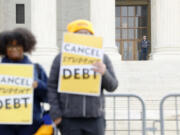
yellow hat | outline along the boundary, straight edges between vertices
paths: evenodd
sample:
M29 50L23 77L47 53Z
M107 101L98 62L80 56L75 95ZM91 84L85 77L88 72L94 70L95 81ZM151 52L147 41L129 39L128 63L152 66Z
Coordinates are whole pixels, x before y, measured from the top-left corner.
M76 20L68 24L67 28L68 32L75 32L82 29L86 29L87 30L93 34L94 34L94 32L93 28L92 23L86 20Z

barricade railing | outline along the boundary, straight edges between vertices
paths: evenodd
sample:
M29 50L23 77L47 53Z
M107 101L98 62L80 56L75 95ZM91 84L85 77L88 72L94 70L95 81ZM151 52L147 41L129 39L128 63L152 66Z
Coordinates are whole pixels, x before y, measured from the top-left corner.
M106 135L116 135L123 134L132 135L136 135L136 134L140 135L140 132L142 135L146 135L146 111L145 104L141 97L131 94L106 94L105 96L106 102L105 106L106 118L106 124L107 122L106 131ZM111 121L110 127L112 127L110 130L108 127L108 122L110 123ZM120 127L118 126L122 126L123 129L119 129ZM141 127L139 128L134 128L136 127ZM124 114L120 113L123 112L124 112ZM110 132L112 133L108 133L108 131ZM122 107L120 106L121 104L122 106ZM110 111L110 113L107 112Z
M180 108L180 94L172 94L168 95L162 98L161 102L160 103L160 125L161 135L165 135L167 131L167 135L171 134L172 135L180 135L179 118L179 112L178 112L179 110L178 105ZM168 104L168 99L172 99L170 100L169 101L169 105L165 106L166 101ZM165 129L165 124L165 123L168 124L168 123L170 124L166 126L166 128L167 128L169 129ZM166 111L166 115L169 117L165 117L165 113ZM169 107L170 108L165 108L165 107ZM178 100L179 101L179 105L178 102ZM174 106L171 105L175 104L174 105ZM173 129L172 127L174 126L174 127ZM171 127L172 128L172 129L169 128ZM178 99L179 97L179 100Z
M106 128L105 133L106 131L106 135L144 135L149 134L146 132L152 132L153 135L159 135L159 129L157 125L156 124L160 125L160 134L163 135L180 135L180 122L179 124L180 116L180 111L179 113L180 105L180 94L170 94L164 97L160 100L160 106L159 110L160 114L160 119L151 119L152 123L152 127L147 128L146 125L147 120L146 117L146 107L144 102L142 98L136 95L132 94L105 94L105 110ZM174 127L172 130L172 124ZM167 123L169 123L170 122L169 126Z

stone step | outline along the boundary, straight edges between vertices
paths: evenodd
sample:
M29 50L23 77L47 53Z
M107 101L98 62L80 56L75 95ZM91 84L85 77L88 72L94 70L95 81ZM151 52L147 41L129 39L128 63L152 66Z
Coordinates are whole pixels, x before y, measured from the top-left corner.
M180 77L180 73L179 71L180 67L180 63L179 61L165 60L166 61L161 60L155 61L151 60L147 61L121 61L112 56L111 57L111 58L115 71L117 77L119 81L119 86L115 93L119 93L124 94L122 93L131 94L135 94L140 96L145 100L159 100L166 95L172 93L180 93L180 82L179 84Z
M114 132L113 131L115 130L117 134L118 135L121 133L125 135L128 134L128 130L132 135L141 135L142 133L142 121L136 120L130 121L130 122L126 120L119 120L114 123L113 121L106 121L106 135L113 135ZM155 135L151 133L156 133L156 135L160 135L160 125L159 121L155 120L147 120L146 125L146 133L149 135ZM170 120L167 121L166 120L164 124L165 134L169 135L173 135L177 134L177 132L176 121ZM115 123L115 127L114 125Z

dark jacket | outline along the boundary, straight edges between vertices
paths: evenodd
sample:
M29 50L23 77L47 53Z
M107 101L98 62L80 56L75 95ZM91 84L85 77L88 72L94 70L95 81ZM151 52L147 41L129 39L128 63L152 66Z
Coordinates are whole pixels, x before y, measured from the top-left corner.
M140 44L141 49L148 49L150 46L150 41L148 40L142 40Z
M35 68L34 69L35 73L34 71L34 81L35 79L38 83L38 87L34 90L34 97L33 114L33 121L40 121L42 120L41 116L42 118L42 112L40 104L42 102L47 102L47 76L45 72L41 66L39 64L39 69ZM6 57L2 58L2 63L6 63L23 64L32 64L32 63L28 58L27 56L23 56L25 57L20 61L15 62L11 60ZM38 74L41 75L41 81L38 77Z
M102 75L101 95L99 96L87 96L71 94L59 93L57 92L60 64L60 60L61 54L57 55L53 62L51 69L50 76L48 82L48 99L51 106L50 113L52 119L54 120L59 117L76 118L82 117L87 118L99 117L104 116L104 98L103 89L105 89L110 92L114 91L117 87L118 86L118 82L115 76L111 62L106 54L105 56L104 54L104 63L106 66L107 70L103 76Z

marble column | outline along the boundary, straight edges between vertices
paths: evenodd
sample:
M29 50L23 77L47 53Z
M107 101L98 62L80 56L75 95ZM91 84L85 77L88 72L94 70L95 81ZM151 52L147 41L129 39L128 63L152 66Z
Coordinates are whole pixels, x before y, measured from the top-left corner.
M3 2L4 1L0 0L0 32L3 31L3 14L4 16L3 12L4 8L3 7Z
M91 0L91 1L90 5L91 9L90 19L94 26L95 31L95 35L103 37L103 44L105 53L110 54L108 55L112 58L111 59L116 60L119 62L121 60L121 56L118 52L118 50L115 44L115 0Z
M63 33L66 32L67 32L67 27L68 23L77 19L85 19L89 20L90 12L90 0L57 0L57 4L58 8L57 9L57 36L58 34L57 39L58 45L60 48L63 41Z
M52 62L52 61L57 53L58 53L57 42L57 21L56 12L57 14L56 7L56 0L31 0L31 29L37 39L37 44L35 53L33 53L32 58L33 60L38 62L43 65L47 72L49 72Z
M152 0L151 2L152 6L151 4L152 10L151 8L152 14L151 13L152 19L152 43L152 59L155 60L168 60L166 59L176 60L176 59L180 60L180 13L180 0Z

